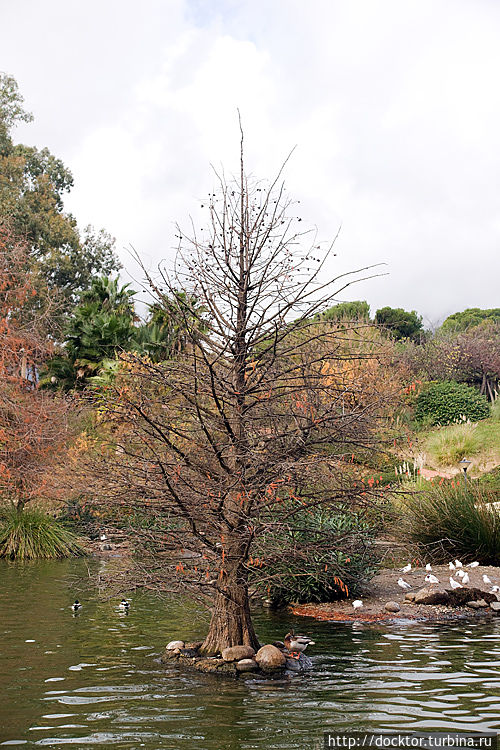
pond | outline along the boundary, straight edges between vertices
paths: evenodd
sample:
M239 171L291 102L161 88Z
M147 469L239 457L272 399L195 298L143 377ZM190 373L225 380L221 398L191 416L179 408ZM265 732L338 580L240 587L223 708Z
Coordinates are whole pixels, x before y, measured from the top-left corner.
M21 564L0 563L0 686L0 746L73 747L228 750L321 748L323 730L402 729L500 731L500 619L439 625L416 623L349 625L301 620L288 614L257 613L256 624L261 641L280 639L291 625L313 636L317 645L310 650L315 671L289 682L235 680L179 670L175 665L162 666L157 659L168 641L178 637L199 638L206 628L205 615L191 605L169 604L149 594L132 594L130 614L120 613L116 601L99 601L93 586L93 575L101 562L81 560ZM84 603L81 612L74 617L69 607L76 596Z

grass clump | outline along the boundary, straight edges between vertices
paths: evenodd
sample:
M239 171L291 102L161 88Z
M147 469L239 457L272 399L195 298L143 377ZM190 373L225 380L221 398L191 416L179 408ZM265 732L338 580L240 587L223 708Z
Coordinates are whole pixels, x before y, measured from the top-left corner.
M450 558L457 557L467 560L477 560L483 564L496 565L500 564L500 508L495 507L496 493L484 488L478 483L469 481L467 485L463 483L433 487L406 497L401 505L402 517L401 532L420 547L437 562L448 562Z
M464 456L473 456L480 452L482 448L482 444L479 439L476 426L471 424L451 425L436 432L431 433L427 441L427 449L433 456L439 465L446 466L457 464Z
M77 536L63 526L54 518L38 510L30 509L19 511L13 507L3 511L0 517L0 558L5 558L21 560L62 558L71 556L84 554L84 549L80 544Z

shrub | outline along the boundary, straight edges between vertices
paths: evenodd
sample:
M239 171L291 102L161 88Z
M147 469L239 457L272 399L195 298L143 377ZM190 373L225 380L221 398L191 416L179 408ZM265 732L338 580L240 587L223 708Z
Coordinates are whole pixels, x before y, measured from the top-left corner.
M446 562L455 556L466 560L478 560L483 564L498 565L500 561L500 512L493 504L497 496L495 492L490 492L474 481L469 481L467 485L457 479L457 483L428 488L424 491L405 498L402 504L402 523L400 528L405 537L418 544L437 562Z
M428 451L436 460L439 464L444 466L456 464L465 456L471 456L476 454L480 451L482 446L476 431L476 425L468 424L459 424L449 426L432 433L428 438L426 446Z
M451 381L432 383L417 396L415 410L415 417L417 421L422 422L426 421L432 424L440 424L444 425L454 422L467 420L476 421L489 417L490 409L487 399L474 388L462 383L458 383Z
M78 539L73 533L66 529L54 518L40 511L30 509L19 511L13 507L4 510L0 519L0 558L7 558L20 560L61 558L85 553L80 545Z
M250 581L255 578L259 593L280 605L292 602L323 602L345 598L347 594L355 594L374 573L377 566L373 545L376 529L375 524L368 522L364 516L345 511L334 514L321 512L313 513L300 531L283 525L260 539L251 560L250 571ZM258 577L251 574L256 565L259 569ZM288 549L287 555L283 556L282 549Z

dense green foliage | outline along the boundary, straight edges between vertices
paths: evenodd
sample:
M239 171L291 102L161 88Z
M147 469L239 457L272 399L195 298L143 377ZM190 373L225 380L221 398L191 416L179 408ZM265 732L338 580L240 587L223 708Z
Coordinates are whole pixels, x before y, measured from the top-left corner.
M20 511L13 507L9 507L0 513L0 558L16 559L20 560L61 558L85 553L77 537L70 531L62 526L55 518L38 510L27 509Z
M336 322L343 320L369 320L370 316L370 307L367 301L350 301L340 303L328 309L319 316L317 316L324 320L330 320Z
M408 339L418 341L423 333L423 328L422 317L418 315L416 311L406 311L401 308L392 308L387 306L376 311L375 318L375 323L385 329L395 340Z
M487 399L475 389L463 383L458 383L451 381L433 383L419 393L416 399L415 412L415 417L418 422L425 422L430 425L440 424L445 425L458 421L475 421L487 418L491 412Z
M259 540L253 559L257 569L250 567L250 582L255 578L260 592L275 604L332 601L346 597L346 587L350 594L356 594L373 574L377 566L373 544L377 528L363 516L347 510L343 512L331 513L327 511L313 513L305 520L301 529L279 526ZM288 551L286 555L280 554L284 548ZM262 559L263 567L259 567Z
M500 565L500 513L491 503L498 499L495 492L490 492L474 482L469 481L467 485L458 477L456 483L427 488L424 492L415 493L405 499L400 528L406 538L416 543L438 562L447 562L450 558L457 557L463 560L477 560L483 564Z
M33 118L24 110L22 97L12 76L0 74L0 216L8 221L14 235L25 238L29 244L31 265L38 271L50 290L58 292L58 304L62 311L69 309L78 292L87 288L94 276L119 270L120 265L114 251L114 240L104 230L96 231L90 226L81 233L73 216L64 211L63 196L73 187L73 177L62 161L50 153L49 149L14 143L10 131L18 121L29 121Z
M454 313L446 318L440 328L440 332L449 332L456 333L465 331L473 327L486 323L500 323L500 308L487 309L473 308L469 308L463 311Z

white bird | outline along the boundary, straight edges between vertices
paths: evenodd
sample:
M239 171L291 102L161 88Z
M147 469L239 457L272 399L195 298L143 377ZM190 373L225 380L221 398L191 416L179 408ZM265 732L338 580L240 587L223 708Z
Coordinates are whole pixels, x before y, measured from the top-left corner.
M397 583L402 589L406 590L412 588L411 585L404 581L402 577L400 577L397 582Z
M475 561L470 563L466 566L472 569L473 568L475 568L479 566L479 562Z
M463 578L466 574L463 570L464 569L460 569L456 571L455 575L459 577L459 578Z
M451 570L455 570L456 568L456 567L453 562L449 562L449 569Z
M469 575L466 571L462 577L462 584L464 585L468 584L470 580L469 577Z
M495 593L495 594L500 592L500 586L496 585L494 585L491 590L490 593Z
M452 589L456 589L464 587L460 583L456 581L451 577L450 578L450 584L452 588Z
M107 538L106 534L104 533L103 532L100 536L100 541L105 541Z
M129 602L125 599L123 597L119 605L119 608L123 610L128 610L130 607L130 602Z
M427 572L431 572L432 571L432 567L430 563L427 563L425 567L425 568Z
M363 602L360 600L354 600L352 603L353 608L356 609L363 607Z
M427 574L429 575L425 576L425 581L430 584L433 585L439 584L439 580L438 579L435 575L431 574Z
M485 584L490 584L492 583L489 577L485 574L483 574L482 579Z
M457 559L455 561L455 567L458 568L462 568L463 566L461 562Z
M402 573L406 573L410 572L412 567L411 564L411 562L401 569L401 571Z
M79 611L81 609L82 605L77 598L71 607L72 611L75 612Z

